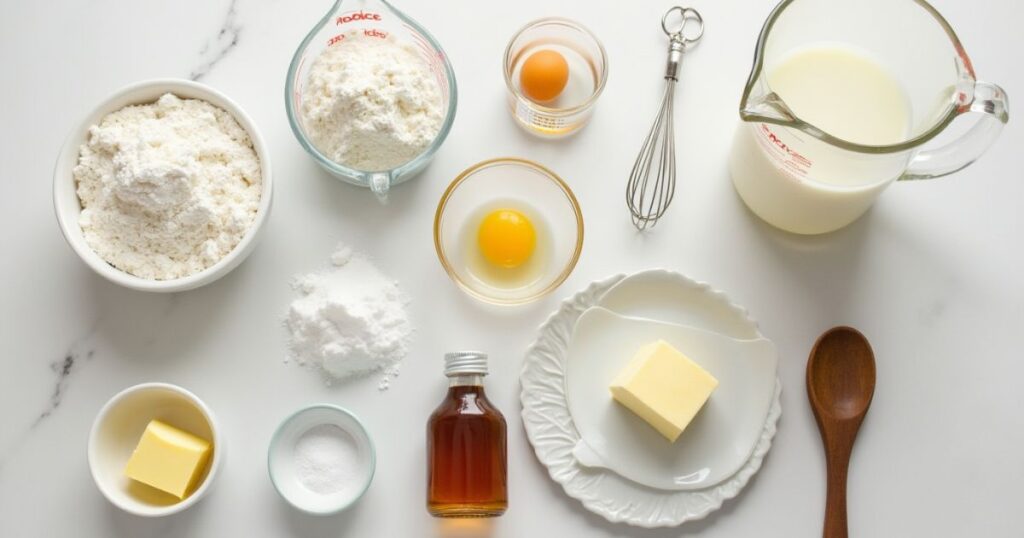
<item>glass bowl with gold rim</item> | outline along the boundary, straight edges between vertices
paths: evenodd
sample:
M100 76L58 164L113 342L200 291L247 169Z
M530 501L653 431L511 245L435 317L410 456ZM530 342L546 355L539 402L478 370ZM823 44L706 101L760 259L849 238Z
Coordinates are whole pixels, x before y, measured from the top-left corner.
M576 198L569 186L554 172L536 163L521 158L496 158L475 164L458 175L444 192L437 207L434 224L434 242L439 261L452 280L469 295L487 303L502 305L524 304L537 299L556 289L573 271L582 250L584 231L583 216ZM514 267L493 265L486 256L485 238L481 233L483 222L496 213L515 212L521 225L524 219L527 223L529 257ZM508 236L498 236L498 240L520 241L525 236L512 230Z

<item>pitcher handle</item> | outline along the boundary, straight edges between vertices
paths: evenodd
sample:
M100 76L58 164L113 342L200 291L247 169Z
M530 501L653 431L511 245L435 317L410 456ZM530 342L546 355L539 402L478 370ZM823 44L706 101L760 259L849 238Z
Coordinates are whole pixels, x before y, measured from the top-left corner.
M899 180L914 180L936 178L959 171L976 161L995 141L1009 118L1009 107L1007 95L1003 89L995 84L979 81L975 83L974 98L967 111L981 113L981 118L966 132L955 140L935 149L922 151L912 158L907 168Z

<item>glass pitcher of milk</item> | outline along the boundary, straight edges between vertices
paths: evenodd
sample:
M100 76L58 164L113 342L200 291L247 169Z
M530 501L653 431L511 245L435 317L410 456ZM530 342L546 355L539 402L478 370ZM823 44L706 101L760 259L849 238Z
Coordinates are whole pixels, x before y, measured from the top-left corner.
M976 80L971 62L954 32L945 19L923 0L783 0L768 17L758 40L754 64L740 103L740 119L728 163L735 188L748 207L768 223L791 232L803 234L824 233L839 229L860 217L893 181L934 178L956 172L973 162L995 141L1008 118L1007 94L997 85ZM979 120L961 136L944 144L927 144L961 114L978 112Z

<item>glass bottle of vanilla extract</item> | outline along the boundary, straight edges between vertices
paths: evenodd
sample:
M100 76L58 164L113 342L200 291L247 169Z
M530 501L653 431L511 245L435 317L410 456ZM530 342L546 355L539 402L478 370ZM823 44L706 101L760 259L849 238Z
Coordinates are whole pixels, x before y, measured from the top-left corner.
M427 427L427 509L434 517L494 517L502 515L507 510L507 459L506 422L503 416L486 397L483 386L483 379L487 374L487 354L467 351L445 354L445 374L450 380L447 395L430 417Z

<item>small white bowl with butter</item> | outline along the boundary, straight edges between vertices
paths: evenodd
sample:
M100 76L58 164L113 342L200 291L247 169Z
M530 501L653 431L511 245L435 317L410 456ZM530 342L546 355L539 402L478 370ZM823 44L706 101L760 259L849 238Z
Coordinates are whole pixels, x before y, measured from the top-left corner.
M114 396L103 406L93 424L88 441L88 458L91 474L101 493L113 504L125 512L144 517L159 517L181 512L196 503L207 494L221 466L224 453L222 437L212 412L197 396L181 387L164 383L145 383L127 388ZM155 420L210 443L212 451L195 471L195 480L181 498L128 477L126 469L136 450L143 450L139 443L150 424ZM142 464L154 467L153 472L163 474L179 472L174 465L160 466L161 458L167 457L166 453L158 453L143 460Z

